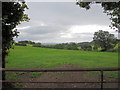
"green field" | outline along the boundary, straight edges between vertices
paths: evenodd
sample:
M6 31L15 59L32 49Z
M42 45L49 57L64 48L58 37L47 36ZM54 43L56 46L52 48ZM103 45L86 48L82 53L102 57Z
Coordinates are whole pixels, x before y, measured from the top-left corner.
M83 68L95 68L112 67L118 67L118 53L108 52L97 52L89 51L71 50L64 50L58 49L40 48L28 46L24 47L25 46L15 46L15 48L10 50L9 56L7 56L6 60L9 62L6 65L7 68L53 68L57 66L69 64L76 65ZM113 75L115 78L117 74L117 72L110 72L105 74Z

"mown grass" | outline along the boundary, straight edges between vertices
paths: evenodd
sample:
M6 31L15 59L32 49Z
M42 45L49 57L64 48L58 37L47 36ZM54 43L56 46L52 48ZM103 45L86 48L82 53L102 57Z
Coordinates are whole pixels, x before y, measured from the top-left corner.
M6 65L7 68L39 68L53 68L60 65L64 65L68 64L75 65L79 66L83 68L95 68L112 67L118 67L118 53L108 52L95 52L89 51L71 50L62 50L58 49L40 48L28 46L24 47L25 46L15 46L15 49L11 49L9 55L10 56L7 56L6 60L8 60L8 63ZM117 77L117 72L105 72L105 74L106 74L113 77Z

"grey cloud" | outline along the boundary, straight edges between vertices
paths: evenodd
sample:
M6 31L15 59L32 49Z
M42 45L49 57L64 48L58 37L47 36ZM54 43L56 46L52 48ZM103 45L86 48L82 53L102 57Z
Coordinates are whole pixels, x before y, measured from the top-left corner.
M84 41L82 42L87 41L91 41L93 37L93 33L75 33L74 35L73 33L73 38L71 40L79 42Z
M60 35L61 32L65 32L73 25L93 25L91 24L102 25L109 26L110 22L110 21L107 15L103 14L103 10L100 5L92 5L92 9L86 11L85 9L82 9L74 3L51 3L31 2L27 2L27 4L29 8L29 10L26 10L26 12L29 16L31 20L28 23L24 22L20 25L18 27L32 26L29 28L21 30L18 29L21 33L19 37L16 39L15 39L16 41L21 40L39 40L44 42L45 41L52 41L52 40L56 42L60 42L77 41L88 41L92 40L93 34L87 33L81 33L73 34L73 38L61 38ZM44 23L46 25L44 26L40 26L40 23ZM22 34L22 33L26 33L27 34ZM67 33L69 33L68 31Z
M44 35L49 34L58 33L62 32L66 30L66 27L56 26L38 26L36 27L32 27L27 29L21 30L21 31L31 35ZM20 31L20 30L19 29L19 31Z
M102 15L103 11L104 10L102 10L100 5L94 5L93 4L92 9L88 10L82 9L74 3L39 3L41 2L37 3L30 2L28 3L29 9L26 13L28 13L29 17L31 18L31 22L35 20L39 21L43 21L43 22L65 25L81 24L85 25L88 24L92 23L90 24L95 24L108 25L109 21L109 17L108 19L107 15L103 14Z

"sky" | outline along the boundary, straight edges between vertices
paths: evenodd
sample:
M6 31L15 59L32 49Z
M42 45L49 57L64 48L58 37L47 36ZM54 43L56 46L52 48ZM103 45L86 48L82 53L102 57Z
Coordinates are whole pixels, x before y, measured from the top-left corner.
M22 22L22 24L18 25L17 28L20 33L18 38L14 38L15 41L28 40L35 41L33 42L50 43L57 43L76 42L89 42L93 40L94 32L96 32L100 30L108 31L113 34L117 37L117 32L115 32L115 30L110 29L109 25L111 24L109 17L104 13L102 12L104 11L100 4L93 4L91 5L91 9L87 10L83 8L81 8L73 2L27 2L29 9L24 12L29 15L30 21L28 22Z

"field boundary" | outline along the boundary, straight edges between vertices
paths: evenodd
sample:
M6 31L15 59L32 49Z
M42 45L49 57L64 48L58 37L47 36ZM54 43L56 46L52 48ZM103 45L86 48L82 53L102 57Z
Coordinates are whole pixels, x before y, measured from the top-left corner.
M101 73L101 81L99 82L37 82L23 81L14 81L0 80L0 82L5 83L7 82L12 83L101 83L101 90L103 90L103 83L118 83L119 85L120 81L118 79L118 82L107 82L103 81L103 76L104 78L103 73L105 71L120 71L120 68L89 68L81 69L77 68L73 69L21 69L7 68L0 68L0 70L4 71L2 72L8 71L13 72L11 71L16 72L73 72L88 71L100 71Z

